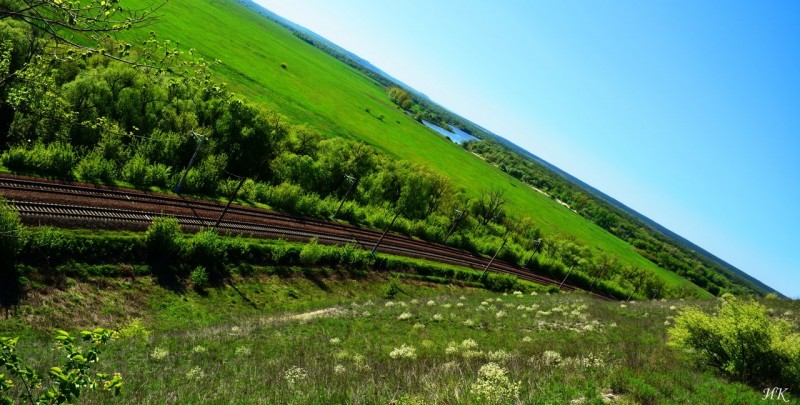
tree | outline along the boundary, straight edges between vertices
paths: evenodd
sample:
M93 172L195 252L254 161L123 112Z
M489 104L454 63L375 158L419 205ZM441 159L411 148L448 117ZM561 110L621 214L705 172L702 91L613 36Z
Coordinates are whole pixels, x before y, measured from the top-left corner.
M471 208L472 213L479 221L484 226L491 222L500 222L505 216L504 208L506 201L504 197L504 190L494 187L490 189L481 191L480 197L473 201Z
M128 59L131 54L131 44L114 44L110 34L146 26L155 22L154 14L166 1L156 5L141 9L127 9L121 6L119 0L88 0L82 1L60 0L2 0L0 4L0 20L16 20L32 26L31 35L48 38L53 48L53 53L63 58L72 58L76 50L87 56L98 54L126 63L144 66L152 66L155 61L152 53L143 53L139 60ZM86 40L96 45L85 45Z

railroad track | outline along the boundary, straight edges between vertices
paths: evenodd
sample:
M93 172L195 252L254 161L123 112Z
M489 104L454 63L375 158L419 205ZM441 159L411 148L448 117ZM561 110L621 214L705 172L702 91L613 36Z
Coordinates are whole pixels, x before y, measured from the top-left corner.
M89 186L0 177L0 193L13 201L23 219L33 223L58 223L62 221L77 223L92 223L100 226L123 224L130 228L144 229L151 223L153 218L162 215L174 216L184 229L199 229L213 227L224 207L221 203L176 196L160 195L131 190L121 190L95 186ZM322 244L332 244L341 245L351 243L365 249L373 248L381 232L345 224L298 217L250 207L231 205L224 220L219 223L220 232L268 238L281 238L297 241L307 241L315 237ZM448 246L432 243L388 232L380 247L381 252L420 258L482 270L486 267L489 259ZM547 285L559 285L560 282L532 272L519 266L495 260L489 270L515 275L519 278ZM569 291L579 288L565 283L560 288ZM109 208L104 205L132 207L137 208ZM61 200L57 203L49 202L53 200ZM592 293L600 298L607 297Z

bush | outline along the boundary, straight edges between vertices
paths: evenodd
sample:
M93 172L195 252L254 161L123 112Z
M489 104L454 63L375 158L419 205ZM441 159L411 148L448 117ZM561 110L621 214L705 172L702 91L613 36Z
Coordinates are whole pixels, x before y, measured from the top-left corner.
M793 332L791 324L782 319L769 317L765 306L753 301L743 302L731 299L722 303L716 315L709 315L696 308L687 308L675 320L675 325L669 331L671 345L698 353L705 362L732 378L747 383L759 386L800 388L800 334Z
M227 260L227 247L225 241L213 230L207 230L196 233L190 243L189 254L190 262L194 265L199 266L203 266L207 269L210 280L217 283L227 276L226 266Z
M182 242L180 238L180 227L177 220L171 217L158 217L153 219L152 223L145 235L145 248L147 261L156 273L158 275L176 264L181 252Z
M75 247L71 240L59 229L47 226L32 229L26 241L25 251L29 254L34 256L34 260L43 262L46 268L63 260L65 254L75 253Z
M122 178L126 181L136 186L141 186L146 184L147 177L148 173L149 161L145 158L139 155L136 155L125 163L121 170Z
M195 288L202 289L208 286L209 280L208 273L205 268L201 266L197 266L190 274L190 279L195 287Z
M384 292L384 298L391 299L395 298L397 294L401 292L398 281L398 277L393 277L389 282Z
M68 178L72 177L72 172L77 160L73 147L69 144L57 142L46 144L40 142L35 144L29 149L23 146L19 146L13 147L4 153L0 159L4 165L13 170L27 171L31 171L42 174Z
M313 237L308 243L304 245L300 252L299 258L301 263L307 265L313 265L319 263L324 253L324 248L317 243L317 239Z
M75 169L77 177L83 180L110 182L115 179L117 170L114 162L103 158L103 156L98 153L90 153L81 160L77 165Z
M22 228L18 213L0 198L0 305L6 306L15 305L17 302L21 292L21 287L16 267L16 258L22 246L20 236Z

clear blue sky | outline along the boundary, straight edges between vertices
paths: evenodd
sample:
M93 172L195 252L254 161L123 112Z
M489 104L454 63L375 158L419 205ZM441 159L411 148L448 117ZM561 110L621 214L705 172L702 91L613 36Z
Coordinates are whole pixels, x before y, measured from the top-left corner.
M312 30L364 58L448 108L501 135L603 191L791 297L800 298L800 95L800 2L796 1L520 1L436 0L375 1L363 0L256 0L265 7Z

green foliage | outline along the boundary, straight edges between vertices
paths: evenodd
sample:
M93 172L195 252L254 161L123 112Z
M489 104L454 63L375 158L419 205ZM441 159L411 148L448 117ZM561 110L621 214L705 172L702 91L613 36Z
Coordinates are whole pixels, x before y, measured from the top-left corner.
M182 245L180 237L180 226L175 218L169 217L156 217L145 234L145 243L146 259L148 263L157 275L164 275L177 264L182 249Z
M313 238L307 243L303 247L300 252L299 258L301 263L305 265L313 265L318 263L322 258L324 254L324 248L318 244L317 239Z
M766 307L754 301L739 301L735 299L729 299L722 302L715 315L710 315L696 308L687 308L676 318L674 327L669 330L670 344L696 353L708 364L734 379L750 384L762 384L766 386L790 387L794 390L800 389L800 333L796 332L791 324L785 320L768 316Z
M99 387L111 392L115 396L119 395L123 384L122 376L117 372L112 376L101 373L93 373L91 369L99 360L100 348L112 339L115 332L99 328L92 331L82 331L79 338L89 346L84 348L66 331L58 330L55 337L58 349L64 352L66 358L62 366L53 366L48 372L51 382L49 386L44 387L40 376L33 368L24 364L16 349L18 338L0 337L0 363L21 388L18 392L18 399L40 404L55 404L71 403L79 398L83 390L93 390ZM13 381L0 378L0 401L10 403L15 399L5 395L11 391Z
M213 282L219 282L229 275L226 268L227 262L227 246L225 241L219 236L215 230L206 230L196 233L189 242L188 251L189 260L193 265L204 267L208 272L209 279Z
M4 200L0 197L0 271L7 271L12 266L17 255L22 246L22 239L21 237L22 227L19 216L16 210L12 207Z
M77 161L76 155L73 149L72 145L59 142L47 144L37 142L32 147L16 146L9 149L0 156L0 162L11 169L22 171L31 171L53 176L69 178L72 177L72 170Z
M22 247L22 226L17 211L0 198L0 305L7 307L16 304L21 292L21 287L18 273L16 267L17 257Z
M195 288L202 289L209 285L209 276L207 270L202 266L197 266L190 274L190 279Z
M90 153L78 162L75 168L75 175L80 179L87 181L92 181L111 182L115 180L117 170L115 162L104 158L100 153Z
M399 279L396 277L392 277L386 287L384 293L384 297L388 299L392 299L396 297L398 293L402 292L402 291L399 285Z

